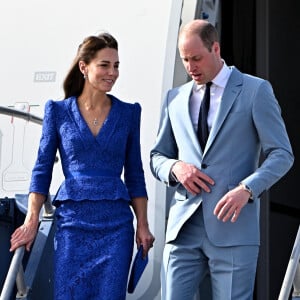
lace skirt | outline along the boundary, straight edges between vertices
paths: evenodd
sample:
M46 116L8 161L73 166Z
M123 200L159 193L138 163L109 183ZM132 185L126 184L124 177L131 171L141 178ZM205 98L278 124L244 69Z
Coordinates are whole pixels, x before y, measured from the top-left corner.
M60 202L56 210L56 215L57 227L54 242L54 290L55 300L86 300L120 300L126 298L126 291L128 275L132 256L134 236L133 219L133 215L128 202L123 200L112 201L108 200L90 201L86 200L82 201L74 201L69 200Z

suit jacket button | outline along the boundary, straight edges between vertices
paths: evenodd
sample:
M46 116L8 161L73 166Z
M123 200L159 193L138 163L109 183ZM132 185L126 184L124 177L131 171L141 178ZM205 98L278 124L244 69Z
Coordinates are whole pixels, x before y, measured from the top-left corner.
M203 163L201 166L202 169L206 169L207 168L207 164Z

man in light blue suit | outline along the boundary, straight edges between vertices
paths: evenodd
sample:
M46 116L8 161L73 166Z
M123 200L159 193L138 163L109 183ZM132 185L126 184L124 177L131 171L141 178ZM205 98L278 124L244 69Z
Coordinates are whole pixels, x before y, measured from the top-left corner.
M159 132L154 146L151 152L151 170L156 178L170 186L176 186L176 190L170 206L161 276L162 290L162 300L192 300L202 279L209 273L211 278L213 300L234 300L252 299L260 240L259 229L259 215L260 195L282 177L292 166L294 159L291 147L279 106L268 81L242 73L234 67L229 67L222 58L216 30L209 22L202 20L194 20L183 27L180 33L178 47L184 66L193 80L168 92L162 110ZM207 118L209 134L206 144L202 150L197 136L198 116L207 82L212 82L210 89L210 106ZM262 153L263 161L259 160Z

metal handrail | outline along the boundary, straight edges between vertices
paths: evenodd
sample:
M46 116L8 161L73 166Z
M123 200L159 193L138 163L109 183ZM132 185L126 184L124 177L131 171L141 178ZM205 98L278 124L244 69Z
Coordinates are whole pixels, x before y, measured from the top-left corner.
M16 298L23 298L27 297L27 296L29 289L26 285L25 279L24 272L22 264L21 263L19 270L17 274L16 281L17 290L17 294Z
M33 123L41 125L43 124L43 118L41 118L37 116L30 113L7 107L0 106L0 114L6 115L26 120ZM56 164L59 161L58 156L56 156L55 161Z
M23 267L22 262L24 256L25 246L21 246L15 250L4 284L0 296L0 300L10 300L16 282L17 290L17 298L26 298L29 290L26 285ZM6 115L26 120L36 124L43 125L43 119L30 113L11 108L0 106L0 114ZM50 195L49 194L44 204L44 212L43 217L48 218L53 217L54 211L51 201ZM59 160L56 156L56 162Z
M44 203L44 212L43 216L48 218L51 217L52 219L54 212L54 208L52 204L51 196L48 193L48 196Z
M27 120L28 121L41 125L42 125L43 121L43 119L30 113L21 111L16 109L0 106L0 113L6 115L15 117Z
M0 300L9 300L11 296L18 273L20 270L22 264L22 260L24 255L25 247L23 246L16 249L11 262L10 267L8 271L6 279L4 283L2 291L0 296Z
M293 284L293 292L292 296L295 297L300 297L300 260L298 266L298 267L296 272Z
M25 246L21 246L15 250L5 281L3 287L0 297L0 300L10 300L11 295L13 291L14 285L16 282L17 290L17 298L23 298L27 297L28 292L29 288L27 286L25 281L24 272L22 264L23 256L24 256ZM54 211L52 204L50 195L49 194L44 204L44 217L48 218L53 217Z
M286 272L281 289L278 300L288 300L292 287L294 280L298 280L295 275L296 275L297 268L299 264L300 254L300 224L298 230L297 234L292 251L291 255ZM296 286L300 286L298 282L296 282Z

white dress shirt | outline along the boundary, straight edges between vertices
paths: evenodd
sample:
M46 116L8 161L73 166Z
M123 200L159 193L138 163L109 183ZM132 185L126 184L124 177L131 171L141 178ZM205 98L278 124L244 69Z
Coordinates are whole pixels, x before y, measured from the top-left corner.
M223 67L217 75L212 81L213 85L212 83L210 90L210 106L208 114L208 126L209 132L213 125L215 118L217 114L224 90L231 73L231 69L226 65L225 61L223 61ZM193 89L190 99L189 106L192 123L196 131L197 131L199 112L201 104L204 94L206 86L205 84L201 85L197 85L195 82Z

